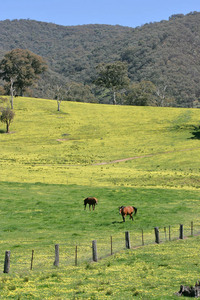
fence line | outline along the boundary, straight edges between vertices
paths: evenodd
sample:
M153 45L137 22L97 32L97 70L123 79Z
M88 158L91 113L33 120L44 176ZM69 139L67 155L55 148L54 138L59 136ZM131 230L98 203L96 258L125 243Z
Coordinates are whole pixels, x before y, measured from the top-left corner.
M140 232L128 231L118 234L117 237L113 236L108 237L111 239L100 238L98 240L93 240L91 245L84 246L76 244L74 247L67 245L63 243L55 244L55 250L51 249L51 254L45 255L43 251L32 250L32 255L24 251L22 254L17 256L16 253L9 251L5 251L4 266L3 273L9 273L11 268L12 272L14 272L20 268L32 270L35 268L41 268L46 264L58 267L61 265L74 265L76 266L84 262L89 262L93 261L95 262L108 256L119 252L122 250L135 248L156 243L159 244L168 241L183 239L190 236L200 235L200 225L196 224L192 221L190 224L175 226L167 226L163 228L154 227L154 232L145 232L142 228Z

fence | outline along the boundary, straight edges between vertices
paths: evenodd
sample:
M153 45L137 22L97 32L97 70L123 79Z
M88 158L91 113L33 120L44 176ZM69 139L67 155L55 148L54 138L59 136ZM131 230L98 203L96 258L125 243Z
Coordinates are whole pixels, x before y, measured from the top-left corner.
M57 244L46 252L46 255L41 248L32 250L23 251L23 253L12 251L6 251L4 259L4 268L3 273L9 273L12 269L12 272L16 272L20 269L25 270L33 270L35 268L45 269L45 265L57 267L61 265L74 265L76 266L84 262L96 262L101 259L125 249L130 249L155 243L159 244L168 241L183 239L190 236L199 235L200 233L200 224L191 222L186 225L181 224L178 226L168 226L161 228L156 227L151 232L141 229L141 232L128 231L119 233L106 238L105 237L94 240L88 244L81 245L76 244L73 248L72 245L61 243ZM0 262L3 262L0 258Z

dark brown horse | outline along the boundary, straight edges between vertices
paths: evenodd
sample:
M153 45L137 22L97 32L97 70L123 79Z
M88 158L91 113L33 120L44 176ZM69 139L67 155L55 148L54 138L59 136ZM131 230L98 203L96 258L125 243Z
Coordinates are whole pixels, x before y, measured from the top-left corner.
M137 212L137 208L132 206L128 206L124 207L126 206L122 206L120 207L119 208L119 214L121 214L123 219L123 222L125 222L125 217L128 215L130 215L130 219L134 220L133 219L133 215L132 217L133 213L134 213L135 216Z
M86 197L88 198L84 199L84 205L86 210L86 205L89 204L89 210L91 210L91 204L92 206L94 211L95 207L95 205L99 203L98 202L97 198L93 197Z

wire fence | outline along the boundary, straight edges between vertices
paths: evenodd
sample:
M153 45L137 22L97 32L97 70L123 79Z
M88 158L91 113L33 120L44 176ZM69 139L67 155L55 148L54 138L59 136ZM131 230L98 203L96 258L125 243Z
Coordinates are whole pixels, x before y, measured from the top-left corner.
M162 243L188 237L200 235L200 222L194 221L184 225L168 226L161 228L156 227L150 231L141 229L142 230L136 232L132 230L127 232L121 232L113 234L109 236L102 237L95 241L95 245L96 249L94 249L93 241L86 240L83 242L77 243L73 245L70 243L61 243L54 245L46 245L42 248L40 243L33 249L26 245L25 251L22 244L20 251L13 248L10 254L8 250L4 253L0 253L0 263L4 268L4 273L15 272L35 269L43 271L45 267L60 266L73 266L80 265L83 263L89 263L97 260L93 258L95 254L97 259L98 260L102 259L126 249L127 248L131 248L131 249L157 243ZM157 240L156 234L159 234L159 240Z

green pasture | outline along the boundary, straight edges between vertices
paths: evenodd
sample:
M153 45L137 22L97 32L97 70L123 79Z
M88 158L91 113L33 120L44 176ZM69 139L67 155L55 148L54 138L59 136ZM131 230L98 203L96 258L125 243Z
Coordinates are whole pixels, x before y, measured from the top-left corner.
M5 134L5 124L0 124L1 155L0 160L0 237L0 266L3 270L5 250L11 250L11 269L9 274L2 274L0 280L0 298L21 299L140 299L173 299L181 284L194 284L199 278L198 246L200 237L192 237L183 241L177 241L179 234L179 225L184 224L185 235L190 236L190 223L194 222L194 234L198 234L200 230L199 212L200 160L200 131L199 126L200 114L198 109L189 109L115 106L66 102L61 102L61 112L57 112L56 101L18 97L14 101L15 118L10 128L11 134ZM117 208L122 205L135 205L139 210L133 222L127 218L124 224ZM88 196L94 196L100 199L95 211L84 210L83 201ZM91 247L93 239L97 240L99 263L91 263L92 251ZM54 256L54 246L57 242L60 246L60 265L57 269L53 266ZM162 244L154 245L154 226L159 226ZM125 250L125 230L130 232L132 250ZM74 266L75 249L76 245L78 249L78 266ZM33 270L30 271L31 250L34 250ZM110 241L112 235L114 256L110 256ZM168 241L168 226L171 226L172 242ZM143 229L145 246L141 247L141 233ZM167 239L163 229L167 228Z
M136 296L142 299L163 299L163 294L167 300L176 296L172 295L179 289L180 284L194 284L198 278L199 270L199 237L190 237L190 224L193 220L195 236L200 232L199 211L200 192L193 190L117 187L92 187L72 185L63 185L1 182L0 186L1 192L0 226L1 230L0 255L0 265L3 271L5 250L11 250L11 268L9 274L2 274L0 280L1 298L28 299L101 299L108 298L119 299ZM118 206L122 204L134 203L139 210L133 222L127 218L124 224L118 212ZM84 210L83 199L88 193L95 194L100 201L95 211ZM91 263L92 254L92 240L97 240L99 263ZM54 246L58 242L60 249L60 264L58 268L53 266L54 258ZM184 233L190 238L183 241L177 241L179 234L179 224L184 224ZM130 232L132 250L125 250L125 230ZM155 238L154 231L155 226L159 227L162 244L154 245ZM78 266L75 266L75 246L78 246ZM31 253L34 248L33 270L30 272ZM110 256L110 236L113 240L113 256ZM168 228L169 224L171 228L171 242L168 241ZM143 228L145 246L142 246L141 232ZM167 227L167 240L164 234L164 227ZM123 284L126 290L120 289Z

